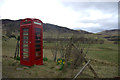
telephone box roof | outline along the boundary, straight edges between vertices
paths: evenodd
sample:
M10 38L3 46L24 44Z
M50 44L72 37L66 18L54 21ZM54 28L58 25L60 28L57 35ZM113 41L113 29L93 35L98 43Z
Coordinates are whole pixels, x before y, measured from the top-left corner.
M26 18L22 20L30 20L34 21L38 20L43 23L41 20L34 18Z

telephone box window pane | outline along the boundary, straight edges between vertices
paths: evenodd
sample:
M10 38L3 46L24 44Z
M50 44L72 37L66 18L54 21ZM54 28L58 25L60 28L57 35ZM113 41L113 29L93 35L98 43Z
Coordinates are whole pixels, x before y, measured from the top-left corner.
M40 47L40 45L36 45L36 47Z
M28 36L24 36L23 39L28 39Z
M23 32L23 35L28 35L28 32Z
M23 52L28 52L28 49L23 49Z
M35 31L40 32L41 32L41 29L39 28L35 28Z
M35 39L40 39L39 35L38 37L37 35Z
M40 35L40 32L36 32L35 35Z
M37 39L36 43L40 43L39 39L38 41Z
M36 54L35 52L36 56L40 56L41 54L41 52L36 52Z
M37 53L36 52L36 56L39 56L41 54Z
M23 56L23 60L27 60L28 62L29 58L28 56L27 56Z
M28 57L29 56L28 53L23 53L24 56Z
M28 31L28 28L24 28L23 31Z
M30 21L26 21L26 22L21 23L23 24L30 24L32 22Z
M41 55L40 51L39 54L37 51L36 56L35 60L36 58L36 60L40 59Z
M41 55L40 52L36 52L36 54L35 52L36 56L40 56Z
M40 49L36 49L36 51L40 51Z
M22 42L27 44L28 42L28 40L25 40Z
M23 47L28 47L28 45L26 44L24 44Z

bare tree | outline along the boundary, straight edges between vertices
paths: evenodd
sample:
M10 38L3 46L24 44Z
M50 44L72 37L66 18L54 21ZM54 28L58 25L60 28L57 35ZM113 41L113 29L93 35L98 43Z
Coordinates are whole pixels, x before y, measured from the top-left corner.
M59 49L59 40L58 42L60 35L60 33L59 32L55 32L57 33L55 37L56 40L54 42L54 48L51 48L51 51L53 55L53 59L55 62L57 58L57 54ZM53 32L50 33L55 34Z
M72 72L75 71L73 70L81 66L82 65L84 60L83 57L85 57L88 52L89 49L92 41L92 39L87 39L82 37L82 36L78 38L76 36L72 36L70 40L69 41L67 48L66 46L67 50L66 48L65 58L65 62L66 64L64 66L63 72L67 70L69 62L71 64L70 67ZM76 48L79 49L79 53L76 49ZM73 43L74 45L76 47L73 47Z

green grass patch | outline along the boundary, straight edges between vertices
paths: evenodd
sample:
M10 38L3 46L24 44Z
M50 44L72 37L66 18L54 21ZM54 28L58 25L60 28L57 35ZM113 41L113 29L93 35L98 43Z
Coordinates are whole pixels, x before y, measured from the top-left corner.
M87 55L88 56L93 59L98 59L107 61L113 63L118 63L118 46L114 44L94 44L96 45L92 45Z

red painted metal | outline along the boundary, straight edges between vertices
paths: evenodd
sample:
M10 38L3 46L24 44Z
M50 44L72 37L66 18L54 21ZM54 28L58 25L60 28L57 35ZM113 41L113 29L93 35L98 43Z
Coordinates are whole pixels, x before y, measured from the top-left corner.
M27 19L23 19L20 23L20 63L23 65L29 66L33 66L34 64L39 65L43 65L43 22L41 20L32 18L25 18Z

